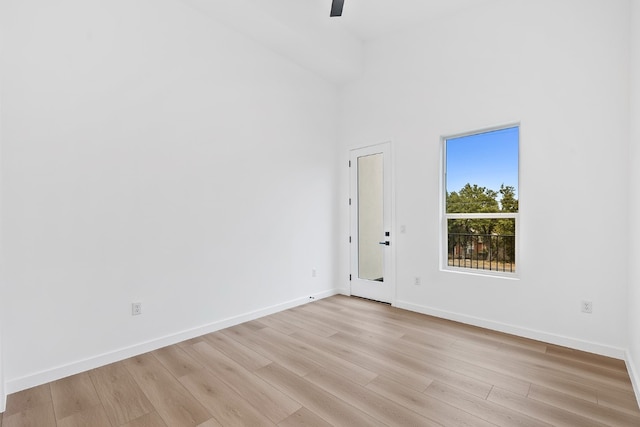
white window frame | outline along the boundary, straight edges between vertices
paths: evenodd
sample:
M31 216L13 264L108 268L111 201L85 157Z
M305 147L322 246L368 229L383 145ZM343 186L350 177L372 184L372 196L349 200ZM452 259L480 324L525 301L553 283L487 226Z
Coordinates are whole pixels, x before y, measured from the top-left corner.
M522 128L520 122L516 122L507 124L479 129L465 132L445 135L441 136L441 171L440 178L441 182L440 189L441 196L440 201L441 223L440 243L441 251L441 270L447 272L514 279L519 279L520 269L520 243L519 219L521 206L520 175L520 145ZM447 177L447 164L446 149L448 140L463 137L486 133L514 127L519 127L518 150L518 212L492 213L446 213L446 206L447 191L446 187ZM453 266L448 265L448 220L453 219L511 219L515 220L515 264L516 270L512 272Z

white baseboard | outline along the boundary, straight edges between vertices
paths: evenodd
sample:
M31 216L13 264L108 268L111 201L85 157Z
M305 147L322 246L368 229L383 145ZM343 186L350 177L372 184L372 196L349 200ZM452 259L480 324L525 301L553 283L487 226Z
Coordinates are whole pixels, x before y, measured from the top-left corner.
M626 365L638 403L640 408L640 366L635 364L630 352L627 349L625 360Z
M187 330L151 340L103 354L18 378L7 380L5 390L7 394L13 393L93 369L183 341L272 314L317 300L341 293L341 289L333 289L309 296L296 299L232 317Z
M445 311L402 301L396 301L395 306L399 308L467 324L535 340L597 354L623 360L625 359L625 349L607 345L540 331L475 317L453 312Z

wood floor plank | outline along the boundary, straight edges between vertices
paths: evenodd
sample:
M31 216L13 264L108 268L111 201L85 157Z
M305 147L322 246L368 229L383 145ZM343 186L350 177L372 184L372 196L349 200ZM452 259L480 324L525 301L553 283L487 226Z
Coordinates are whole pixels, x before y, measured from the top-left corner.
M489 369L525 382L535 383L587 400L597 402L597 384L590 384L574 374L570 374L558 369L551 368L542 360L521 360L516 353L503 353L499 351L490 351L477 347L473 350L469 347L464 350L457 348L452 348L450 353L452 357L472 361L479 366Z
M581 415L600 422L607 425L621 427L640 426L640 416L634 416L621 412L587 401L533 384L528 397L531 399L543 402L566 411Z
M352 325L344 320L347 318L343 316L347 314L342 312L328 309L319 304L306 304L300 307L300 311L298 313L305 317L314 319L316 321L327 325L339 331L354 335L359 335L362 333L362 329Z
M97 405L74 413L64 418L57 420L57 427L85 427L89 426L94 427L111 427L112 425L102 405Z
M177 345L182 348L182 347L191 345L205 340L205 336L207 335L202 335L204 336L201 336L186 340L179 343Z
M100 400L97 394L88 372L80 373L51 383L51 391L56 419L61 420L74 414L85 411L93 407L101 404Z
M254 371L271 363L271 360L259 353L242 344L236 340L226 335L219 331L204 336L205 340L211 343L213 347L224 353L229 357L250 371Z
M546 353L553 356L565 358L571 362L579 361L601 367L604 367L626 373L627 369L624 360L616 359L610 357L588 353L568 348L550 344L548 344Z
M438 424L427 418L413 411L407 411L407 408L376 393L371 393L371 390L352 382L326 370L321 371L315 371L305 376L305 379L331 393L347 403L376 418L389 425L414 426L437 426Z
M298 331L302 329L301 328L289 322L287 322L278 318L274 315L261 318L261 322L271 328L280 332L284 334L289 335Z
M453 345L463 345L468 343L480 347L491 350L499 350L507 345L513 347L519 347L540 353L544 353L546 348L546 344L536 341L526 339L503 333L480 328L476 326L469 325L444 319L430 317L426 327L430 331L434 333L442 333L448 336L455 337L457 342Z
M178 346L169 346L153 351L152 353L168 371L172 373L177 378L197 372L202 369L202 365L189 356L183 349Z
M442 402L439 400L427 395L408 388L401 384L386 378L384 376L380 376L367 385L367 388L405 407L410 410L418 413L438 424L449 426L484 427L490 427L494 425L461 409L455 407Z
M123 363L115 363L90 371L89 373L99 398L102 403L111 422L115 426L120 426L136 419L155 410L141 389Z
M184 385L199 402L206 407L213 417L223 426L252 426L256 427L265 426L276 426L266 416L261 413L245 399L237 393L220 379L204 368L201 372L188 375L180 378L180 382Z
M197 426L198 427L226 427L221 424L214 418L212 418Z
M406 333L406 329L401 328L394 324L389 322L384 319L376 319L376 321L372 321L358 313L351 313L348 317L350 325L360 330L386 337L391 338L399 338ZM313 320L317 324L323 322ZM305 315L305 319L310 319L310 317ZM339 329L336 329L337 331L346 332ZM353 335L360 335L358 332ZM292 313L296 313L294 310Z
M322 303L333 306L338 309L350 312L355 309L355 312L365 312L370 311L375 313L379 311L380 307L377 305L381 303L361 298L338 295L333 298L320 300Z
M572 363L566 359L547 354L529 351L525 349L500 349L496 352L478 348L465 348L463 351L488 359L501 366L512 365L513 369L522 373L521 367L527 367L530 376L538 378L547 377L554 381L561 380L582 384L593 389L602 386L615 387L621 390L627 390L631 387L628 374L617 371L591 365L577 360Z
M638 402L632 388L627 391L621 391L617 389L603 387L598 388L598 398L597 403L600 405L636 416L640 416L640 410L638 406Z
M315 302L316 304L331 310L332 311L348 311L350 308L340 303L341 296L336 294L333 298L325 298ZM347 297L344 299L350 300L353 298Z
M424 328L425 323L424 318L420 325L407 323L405 319L396 317L394 309L384 304L373 303L369 302L376 307L374 311L359 312L358 310L337 312L326 311L325 316L329 317L341 322L356 325L357 328L353 335L361 335L362 332L373 333L383 337L394 338L399 338L408 333L426 332ZM456 340L443 334L441 336L451 342ZM380 329L372 328L371 325L382 326ZM349 333L349 330L341 330L339 331ZM437 334L432 335L437 336Z
M3 417L3 422L2 427L57 427L53 405L51 401L37 405L31 405L25 409L13 413L9 415L6 411Z
M532 364L542 364L555 371L559 371L587 381L595 386L605 385L622 389L628 389L631 385L629 376L627 372L616 369L611 369L607 366L600 366L577 359L573 360L547 353L543 354L520 348L511 348L508 352L503 350L501 354L507 354L511 357L516 357L520 360L526 361Z
M321 347L308 345L302 341L273 330L269 328L265 328L259 332L274 344L279 346L283 349L299 354L313 361L324 368L351 380L361 385L365 385L378 375L376 373L368 370L325 351Z
M496 387L492 391L487 400L527 415L533 418L546 422L555 426L570 427L574 427L578 426L585 427L603 427L607 425L565 410L560 409L550 405L500 389Z
M274 423L278 423L300 409L301 405L234 361L215 349L209 343L204 342L191 346L193 357L201 362L207 369L246 400Z
M439 334L429 329L424 328L425 320L434 320L429 316L423 316L401 310L402 313L409 313L409 315L400 315L393 311L394 318L403 319L399 321L405 323L407 319L411 319L413 328L399 340L403 345L401 348L397 341L389 344L414 357L423 357L429 362L471 377L483 382L494 384L525 396L528 391L530 383L496 371L481 367L473 363L473 353L469 354L466 360L452 358L450 346L458 338L444 334ZM509 341L499 339L497 344L492 343L492 347L498 348L500 343ZM538 342L533 346L539 346Z
M197 401L193 397L175 377L169 373L153 355L147 353L124 361L125 365L135 380L164 421L168 426L195 426L211 418L211 414Z
M333 313L322 309L318 304L307 304L299 308L300 309L297 314L329 326L334 330L355 335L359 335L367 330L360 327L354 326L350 321L350 319L346 316Z
M12 394L8 397L4 414L5 418L17 413L46 404L52 403L50 384L51 383L38 386Z
M548 427L551 425L515 411L501 406L489 401L477 397L438 382L433 382L424 393L452 406L463 410L480 418L498 426L507 427Z
M343 346L356 346L361 350L386 363L401 366L411 371L432 379L437 380L466 391L479 397L486 398L492 388L491 384L482 382L456 372L430 363L423 358L422 360L402 353L395 348L393 344L389 342L368 340L367 337L355 337L340 333L337 333L328 339L338 343Z
M294 308L291 312L297 316L301 316L314 322L329 326L334 330L358 336L364 332L375 332L364 327L363 323L359 321L358 317L352 313L337 311L339 312L330 312L326 310L317 309L315 304L306 304L306 305ZM398 333L398 329L393 329L388 335L396 337ZM383 328L382 332L388 332L388 328Z
M258 331L268 326L262 322L261 319L256 319L254 320L248 321L241 324L242 325L236 325L240 328L242 328L247 329L253 331L253 332Z
M323 419L306 408L302 406L302 408L278 424L279 427L331 427L333 426Z
M323 389L277 364L273 363L255 372L266 381L273 384L283 392L296 398L301 404L331 424L357 427L380 426L386 425L369 415L350 405Z
M519 348L537 352L542 354L547 353L548 344L543 342L507 334L500 333L496 333L495 339L503 342L502 347L505 348Z
M384 305L377 307L375 302L366 301L360 304L367 304L371 310L359 310L354 314L359 318L368 322L383 320L386 323L397 323L410 330L427 331L431 333L438 334L464 342L469 341L495 350L505 345L533 350L544 353L548 344L499 332L483 329L478 327L411 312Z
M284 351L264 337L254 332L237 327L233 327L220 331L224 334L234 339L264 356L301 376L319 368L318 364L300 354Z
M434 334L428 331L407 331L401 339L400 341L414 344L418 344L425 348L426 348L438 351L448 351L452 345L456 340L452 338Z
M531 383L500 372L496 370L486 368L479 364L472 354L461 357L452 353L450 349L438 348L424 344L423 342L413 341L405 336L394 343L397 349L414 357L420 357L429 363L448 369L452 370L458 373L475 379L484 383L492 384L521 395L526 396L529 390Z
M298 315L289 310L277 313L273 316L277 319L287 322L300 328L321 336L326 337L330 336L339 331L322 323L306 317Z
M127 423L120 425L123 427L168 427L164 421L157 412L150 412ZM115 425L119 425L121 424L113 424Z
M423 391L431 384L433 380L396 364L390 364L385 361L358 350L356 346L344 346L334 342L327 338L320 337L305 331L293 334L292 337L323 349L323 350L379 375L384 375L418 391Z

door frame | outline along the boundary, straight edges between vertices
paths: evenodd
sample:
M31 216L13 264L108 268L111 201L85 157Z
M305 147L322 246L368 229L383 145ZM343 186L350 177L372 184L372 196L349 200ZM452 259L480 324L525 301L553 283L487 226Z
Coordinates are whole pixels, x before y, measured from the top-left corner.
M349 289L349 294L353 295L352 289L353 279L357 276L358 272L353 270L354 264L354 258L358 256L357 237L357 165L352 164L352 159L354 152L365 149L374 149L377 147L384 147L389 158L385 164L385 173L388 173L390 179L388 201L390 205L389 216L389 230L391 235L386 239L390 241L388 255L390 258L388 264L389 271L384 272L385 281L389 284L389 296L388 301L383 301L395 306L396 300L397 280L396 273L396 247L398 240L397 228L395 222L396 213L395 192L395 163L394 148L391 140L380 143L350 147L348 152L349 164L349 196L350 200L349 213L349 235L350 239L349 250L349 257L348 261L350 274Z

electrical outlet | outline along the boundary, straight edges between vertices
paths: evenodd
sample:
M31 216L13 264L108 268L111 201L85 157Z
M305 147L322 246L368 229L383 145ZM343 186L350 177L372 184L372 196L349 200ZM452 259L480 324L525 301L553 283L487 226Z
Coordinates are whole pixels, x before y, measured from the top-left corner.
M414 280L414 285L416 286L420 286L421 284L421 278L417 276L416 276Z
M591 314L593 309L593 305L592 301L589 301L583 300L581 304L581 310L584 314L585 313Z
M142 310L141 303L132 303L132 314L133 316L142 314Z

